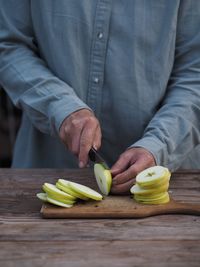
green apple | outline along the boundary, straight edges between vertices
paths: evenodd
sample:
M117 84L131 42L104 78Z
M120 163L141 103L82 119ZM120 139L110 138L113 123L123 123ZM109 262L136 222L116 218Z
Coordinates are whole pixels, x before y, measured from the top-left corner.
M59 201L50 196L46 193L37 193L37 197L41 200L45 202L48 202L62 207L66 207L68 208L73 206L72 203L64 203L63 201Z
M36 196L41 200L45 202L47 201L47 194L45 193L37 193Z
M169 196L168 192L167 192L163 193L163 194L156 198L157 197L149 199L145 198L147 199L143 198L142 200L142 198L138 198L138 196L134 196L134 199L138 202L142 203L143 204L164 204L168 203L170 199Z
M47 197L48 197L57 201L59 201L65 204L73 205L76 201L77 200L72 200L64 198L61 197L55 194L53 195L49 193L47 193Z
M42 187L45 192L52 198L54 198L60 201L66 201L64 200L68 201L72 201L75 199L71 199L71 195L68 194L64 192L59 189L54 185L49 183L44 183L43 187Z
M131 190L131 193L139 196L139 195L143 196L143 195L147 196L145 195L149 195L165 192L167 191L169 186L169 182L167 182L165 183L160 186L159 186L152 188L144 188L140 187L137 183L131 187L130 192Z
M140 184L140 186L137 182L136 184L138 184L141 188L146 189L153 189L157 188L161 186L163 186L168 183L169 183L171 175L171 173L170 172L166 170L166 176L160 179L160 181L156 181L155 183L147 184Z
M69 182L69 187L73 190L79 194L85 195L84 196L94 200L102 200L103 196L96 191L86 186L73 182Z
M167 191L169 187L169 182L171 174L167 168L160 166L155 166L146 169L138 174L136 177L136 184L132 186L130 190L133 195L134 193L134 198L137 202L145 204L163 204L169 202L170 199Z
M69 197L70 200L74 201L78 198L76 197L72 195L71 195L69 191L65 190L65 187L61 185L57 182L56 184L56 188L57 188L62 191L66 193Z
M66 208L70 208L74 205L72 204L66 204L62 202L56 200L50 197L47 197L47 201L52 204Z
M136 183L142 187L154 186L158 186L159 185L165 181L170 178L170 173L167 168L160 166L155 166L148 168L141 172L136 176Z
M63 179L59 179L56 184L56 187L69 194L76 198L78 198L82 200L88 200L88 197L87 197L82 194L78 193L72 189L71 189L69 185L70 181L65 180Z
M147 195L139 196L141 195L135 195L135 197L137 200L146 201L152 201L156 200L156 201L165 197L166 196L166 192L164 192L155 194Z
M95 164L94 165L94 173L98 186L100 190L103 195L108 195L110 191L112 183L112 179L111 172L107 169L104 168L102 164L98 163L97 163Z

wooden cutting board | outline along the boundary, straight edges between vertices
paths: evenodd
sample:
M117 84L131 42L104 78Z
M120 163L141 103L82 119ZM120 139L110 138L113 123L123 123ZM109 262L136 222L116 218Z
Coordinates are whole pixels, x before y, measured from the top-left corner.
M172 199L171 199L169 203L160 205L145 205L136 203L131 196L109 196L100 201L93 201L81 202L77 203L71 208L63 208L52 205L48 203L43 204L41 209L41 213L44 218L142 218L155 215L170 214L177 214L200 215L200 204L194 204L182 202L178 202Z
M180 171L172 174L169 191L171 200L168 204L156 205L144 205L136 203L131 196L114 196L110 195L99 202L94 201L77 203L71 208L63 208L44 203L41 209L41 215L45 218L144 218L149 216L165 214L179 214L200 215L200 175L199 171L192 170ZM59 175L61 178L74 181L87 185L96 190L98 190L92 171L87 170L79 172L81 171L67 171L67 173L62 173L56 174L56 178L48 181L55 183Z

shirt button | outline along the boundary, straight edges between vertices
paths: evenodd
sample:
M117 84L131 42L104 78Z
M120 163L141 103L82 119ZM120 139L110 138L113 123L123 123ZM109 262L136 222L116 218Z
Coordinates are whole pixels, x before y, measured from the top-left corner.
M101 32L100 31L97 35L99 39L102 39L103 37L103 33Z
M94 80L94 83L98 84L99 82L99 78L98 77L94 77L93 82Z

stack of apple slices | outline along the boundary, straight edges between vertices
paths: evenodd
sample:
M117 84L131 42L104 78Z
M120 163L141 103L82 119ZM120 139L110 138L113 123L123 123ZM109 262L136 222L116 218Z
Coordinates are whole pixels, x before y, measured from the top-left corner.
M135 200L140 203L145 204L161 204L168 203L170 199L168 194L169 182L171 174L168 169L162 166L155 166L146 169L138 174L136 177L136 184L132 186L130 190L133 195Z
M62 179L59 179L55 185L48 183L44 183L42 188L45 193L38 193L37 196L39 199L45 202L48 202L55 205L63 207L68 208L72 207L76 202L79 199L84 200L86 201L90 199L98 201L103 199L103 196L94 190L86 186L76 183Z

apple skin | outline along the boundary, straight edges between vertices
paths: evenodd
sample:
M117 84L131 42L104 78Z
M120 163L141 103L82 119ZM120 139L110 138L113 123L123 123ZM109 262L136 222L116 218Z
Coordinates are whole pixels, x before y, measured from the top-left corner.
M69 182L70 189L74 190L74 191L83 195L88 198L95 200L97 200L98 201L103 199L103 196L96 191L84 185L79 184L74 182Z
M58 197L68 200L72 200L71 196L68 194L64 192L59 189L54 185L49 183L44 183L42 187L44 191L48 194L52 195L50 196L56 195Z
M163 183L168 179L170 179L171 174L167 168L160 166L155 166L148 168L141 172L136 176L136 183L142 187L149 187L154 186L152 187L158 186Z
M66 208L70 208L74 205L64 203L56 200L50 197L47 197L47 201L52 204L62 207Z
M138 197L134 196L134 199L138 202L144 204L148 204L152 205L159 204L165 204L169 202L170 200L168 192L165 192L163 195L156 199L157 198L153 199L154 198L150 199L146 198L145 200L145 198L141 199L142 198L138 199Z
M108 196L110 192L112 184L112 176L110 170L106 169L105 169L103 165L99 163L95 163L97 164L94 164L94 173L96 180L98 186L102 194Z
M47 194L45 193L37 193L36 196L41 200L45 202L47 202Z
M167 203L171 200L167 191L169 187L169 183L171 174L167 168L160 166L155 166L153 167L147 168L147 169L139 173L136 177L136 184L131 187L130 192L134 195L134 199L138 202L144 204L165 204Z
M66 200L58 201L60 200L54 197L56 196L51 196L46 193L37 193L36 195L38 198L44 202L48 202L55 205L67 208L69 208L73 206L73 203L68 203L64 201Z
M160 186L154 188L150 188L146 189L142 188L137 184L133 185L130 190L132 194L140 196L141 196L145 195L143 196L150 195L160 193L167 191L169 187L169 182L167 182L165 183Z
M62 198L59 196L55 194L51 194L47 193L47 199L49 197L50 198L63 203L66 204L73 205L76 201L75 200L65 199L67 198Z
M56 188L57 187L67 193L71 195L76 198L78 198L82 200L86 200L84 201L88 200L88 197L87 197L82 194L78 193L75 191L71 189L69 185L70 181L65 180L63 179L59 179L56 184Z

